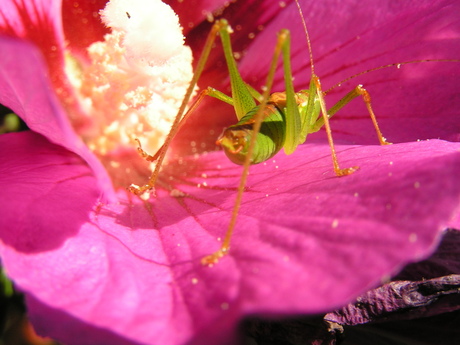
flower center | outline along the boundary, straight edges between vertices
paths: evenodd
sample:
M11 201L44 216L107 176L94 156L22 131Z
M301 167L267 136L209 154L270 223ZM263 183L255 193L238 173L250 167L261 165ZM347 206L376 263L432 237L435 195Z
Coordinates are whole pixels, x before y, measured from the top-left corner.
M125 187L141 178L146 179L146 166L139 157L139 163L133 163L133 155L137 155L135 139L139 139L144 149L152 155L161 147L169 131L193 74L191 49L184 45L184 40L177 16L169 6L158 0L111 0L101 12L102 21L113 31L104 37L104 41L92 44L88 49L90 63L77 70L69 65L68 71L73 84L81 98L81 102L89 118L85 126L80 126L74 121L74 126L92 151L99 157L109 171L116 187Z

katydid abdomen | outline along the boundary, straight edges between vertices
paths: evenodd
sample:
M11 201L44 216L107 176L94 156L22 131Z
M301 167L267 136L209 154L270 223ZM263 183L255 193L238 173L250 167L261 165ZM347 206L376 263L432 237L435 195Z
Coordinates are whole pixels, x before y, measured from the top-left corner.
M276 92L271 94L265 107L262 112L262 121L260 131L257 135L255 142L255 146L251 156L251 164L257 164L266 161L275 155L284 147L286 138L286 92ZM254 133L253 127L255 122L255 118L260 108L260 105L255 107L240 119L237 124L227 127L217 141L218 145L222 146L227 157L234 163L243 165L248 152L250 140ZM295 104L302 119L301 126L298 130L299 134L297 145L305 141L307 134L315 132L321 128L323 124L320 117L320 105L317 97L309 98L309 90L302 90L294 95ZM285 150L288 155L294 151Z
M251 159L251 164L257 164L265 161L277 154L284 145L285 137L285 116L282 110L273 103L268 103L263 111L263 121L259 133L257 133L257 137L253 153ZM254 117L259 110L259 105L250 111L236 124L225 129L217 143L222 146L228 158L235 164L243 165L248 152L249 145L251 138L254 134L253 126L255 121Z

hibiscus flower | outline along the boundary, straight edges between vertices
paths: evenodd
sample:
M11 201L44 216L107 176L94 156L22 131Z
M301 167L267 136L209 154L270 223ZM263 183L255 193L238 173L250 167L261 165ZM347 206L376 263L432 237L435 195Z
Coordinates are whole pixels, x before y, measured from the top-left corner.
M405 264L425 258L434 251L446 226L458 226L460 157L458 78L460 70L459 62L429 62L389 67L361 75L332 88L325 98L329 106L360 82L369 90L383 133L393 145L379 146L365 108L360 100L353 101L331 120L339 160L343 167L360 165L360 171L340 179L333 174L329 148L322 133L311 137L290 156L280 153L271 161L252 167L229 254L212 267L203 266L200 259L216 250L227 227L241 170L213 148L221 127L234 121L231 107L211 99L204 102L175 138L168 163L163 169L155 195L145 202L125 191L132 179L147 178L148 173L142 159L135 154L135 145L113 149L109 158L93 150L84 130L93 119L87 113L65 64L66 55L84 65L91 59L87 48L107 33L97 14L106 2L8 0L0 4L1 22L0 102L19 115L32 131L0 135L0 176L2 216L0 222L0 257L9 277L25 295L30 319L39 333L67 344L196 343L218 344L235 341L237 323L246 315L272 316L323 313L334 310L396 274ZM311 36L316 71L325 90L355 74L377 67L411 60L454 59L460 50L459 4L454 1L422 1L409 6L387 2L300 1ZM243 78L257 88L263 86L277 33L283 27L292 32L292 58L296 89L306 88L309 81L309 55L297 7L290 1L248 1L230 4L223 1L198 1L192 6L187 2L172 3L184 29L187 43L198 58L213 18L224 16L234 28L232 39ZM199 83L200 88L211 86L228 93L228 74L218 42ZM121 173L107 162L116 157L126 174ZM279 70L274 89L282 91L284 82Z

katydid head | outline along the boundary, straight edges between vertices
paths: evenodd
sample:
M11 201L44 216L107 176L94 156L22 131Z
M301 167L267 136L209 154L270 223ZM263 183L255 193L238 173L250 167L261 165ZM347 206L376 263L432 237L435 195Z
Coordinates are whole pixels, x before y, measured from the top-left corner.
M245 158L247 153L252 131L252 126L245 125L247 126L238 126L238 128L234 128L230 127L225 129L221 136L219 138L216 143L217 145L222 146L227 157L234 163L240 165L244 164Z

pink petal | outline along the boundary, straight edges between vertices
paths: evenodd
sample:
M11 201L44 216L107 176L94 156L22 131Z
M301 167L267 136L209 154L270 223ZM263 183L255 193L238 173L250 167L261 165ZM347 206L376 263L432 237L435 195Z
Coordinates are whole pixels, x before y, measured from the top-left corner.
M44 0L34 0L30 1L18 0L4 0L0 8L0 34L20 38L35 44L44 54L53 77L60 73L59 67L63 65L63 58L62 54L64 43L63 33L59 23L61 7L61 1L57 0L48 1Z
M0 147L16 153L1 163L2 209L9 213L9 203L23 187L23 181L32 181L28 188L41 188L43 179L64 162L80 172L73 188L64 185L66 194L58 198L43 192L40 200L48 212L43 219L54 218L47 230L49 235L26 247L29 240L25 235L8 242L8 235L3 232L2 258L9 274L21 288L31 296L30 312L34 320L41 318L43 310L52 311L46 321L37 321L41 332L69 344L75 343L72 333L87 324L94 325L96 334L105 328L134 342L179 344L192 340L198 343L222 343L243 315L255 313L274 314L315 313L334 309L373 286L409 262L426 257L437 245L439 231L459 206L460 185L456 182L460 167L459 145L437 140L388 146L338 146L339 158L343 166L360 165L361 170L350 176L339 178L333 175L328 147L324 145L304 145L291 157L277 156L276 161L253 167L233 240L231 253L212 268L202 266L198 261L218 247L228 222L240 169L225 160L220 152L202 156L199 160L185 159L182 165L175 165L165 172L173 188L180 189L186 197L171 197L167 191L158 190L158 198L149 205L127 202L97 206L93 188L82 189L82 185L95 186L95 180L88 176L89 170L59 148L31 134L14 134L34 138L28 146L26 139L8 140L2 135ZM81 213L94 201L94 209L85 217L72 218L79 231L70 231L61 223L70 219L65 213L49 213L68 197ZM16 216L16 221L0 224L0 228L15 233L25 219ZM60 310L69 313L68 318L80 320L60 328ZM61 234L66 240L56 247L52 233ZM67 181L66 172L58 181ZM91 340L92 330L85 334Z
M61 100L65 100L64 104L69 112L73 112L78 113L78 103L74 97L72 88L64 71L64 48L65 44L61 21L61 0L48 1L44 0L34 0L30 1L18 0L5 0L0 7L0 35L19 38L32 44L40 51L43 57L51 84L59 94ZM10 58L14 57L15 51L1 50L9 53L6 55Z
M2 240L5 245L16 248L18 252L35 253L59 248L67 238L75 236L78 232L82 223L87 222L87 215L98 200L99 192L95 187L95 182L90 169L86 165L78 156L50 143L41 136L32 132L5 134L0 137L3 146L2 155L2 210L9 210L2 215ZM69 195L77 190L80 192ZM14 223L14 231L11 231Z
M55 0L52 4L38 0L27 2L8 0L0 6L1 21L0 26L0 50L5 53L0 61L0 103L11 109L25 121L30 129L45 136L50 140L61 145L83 157L94 170L98 177L100 186L108 200L115 200L111 179L102 165L83 143L75 133L69 122L69 116L82 116L72 96L73 91L69 89L67 78L63 70L63 39L59 20L60 16L60 2ZM60 91L60 102L55 94ZM61 103L64 98L69 102Z
M94 156L75 133L71 127L66 113L57 99L49 82L44 62L41 55L34 47L27 43L19 40L0 36L0 50L7 52L0 61L0 103L10 108L24 120L30 129L45 136L50 140L61 145L83 157L94 170L99 179L99 184L105 195L110 200L114 200L112 183L100 161Z

